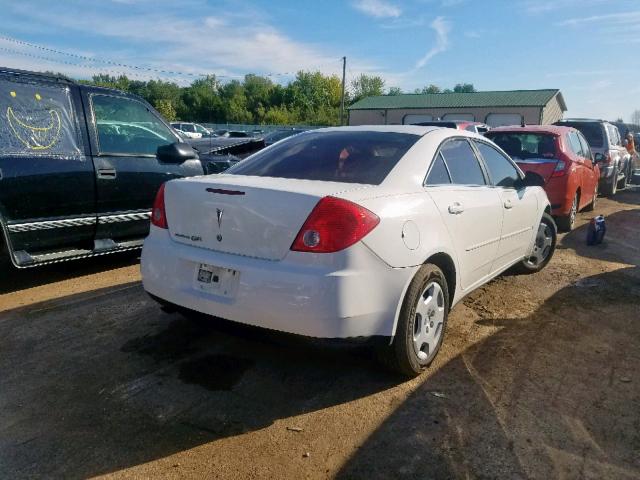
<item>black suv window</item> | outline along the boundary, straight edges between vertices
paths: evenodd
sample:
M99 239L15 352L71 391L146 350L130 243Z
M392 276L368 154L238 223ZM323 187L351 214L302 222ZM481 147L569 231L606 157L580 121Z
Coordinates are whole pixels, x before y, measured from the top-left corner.
M0 79L0 111L4 117L0 122L0 155L31 155L38 154L76 156L80 154L77 125L69 89L65 86L17 82Z
M110 154L143 155L155 155L159 146L174 143L178 140L167 126L148 108L142 103L136 100L108 95L96 94L91 97L96 124L99 152Z
M468 141L464 139L455 139L447 141L441 148L440 151L448 167L452 183L463 185L485 185L486 183L482 170L473 150Z
M580 131L585 137L592 148L602 148L604 145L604 125L599 122L581 122L563 121L561 122L557 122L556 125L567 126L572 127Z
M478 149L486 164L492 179L494 185L507 188L514 188L516 182L520 177L518 171L511 161L495 148L483 142L476 142Z
M370 184L380 184L405 153L420 137L412 134L389 132L351 131L324 131L322 132L308 132L290 138L256 154L232 167L226 172L230 174L273 177Z

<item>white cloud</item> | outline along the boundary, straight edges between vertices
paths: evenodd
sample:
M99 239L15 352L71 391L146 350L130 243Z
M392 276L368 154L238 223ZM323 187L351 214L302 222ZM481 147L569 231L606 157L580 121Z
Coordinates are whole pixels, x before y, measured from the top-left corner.
M353 7L365 14L377 18L396 18L401 17L402 11L398 6L383 0L358 0L352 3Z
M443 17L437 17L430 25L436 34L436 43L425 55L416 62L415 68L418 69L422 68L435 56L445 51L449 48L449 40L448 36L451 29L451 24Z
M121 63L194 74L213 73L232 79L247 73L288 75L273 75L274 81L287 80L300 70L320 71L326 74L341 74L340 57L348 52L336 51L293 39L267 22L269 16L235 10L231 13L220 13L210 10L201 10L202 16L185 15L180 9L151 12L141 15L127 9L98 7L86 10L72 9L62 12L57 8L47 8L45 3L38 9L25 4L14 3L10 8L11 12L27 26L37 27L40 33L57 38L56 32L66 31L66 38L94 37L96 45L109 45L108 49L96 47L96 55ZM43 55L60 60L61 65L55 69L55 61L48 62L47 69L65 72L77 72L80 68L89 73L108 69L164 78L168 76L146 71L109 66L96 62L75 60L49 52ZM370 61L349 57L350 69L362 72L380 70ZM24 56L23 52L14 56L23 68L41 69L42 61ZM66 65L61 62L85 63L85 67ZM74 53L74 48L59 48ZM55 42L51 46L60 47L61 43Z
M630 12L616 13L610 14L596 15L585 17L581 17L571 18L557 23L556 26L577 26L596 23L603 24L634 24L640 21L640 11L632 11Z

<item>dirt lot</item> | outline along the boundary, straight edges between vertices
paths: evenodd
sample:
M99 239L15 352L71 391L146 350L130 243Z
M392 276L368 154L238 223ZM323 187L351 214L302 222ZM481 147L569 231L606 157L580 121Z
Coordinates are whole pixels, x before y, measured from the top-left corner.
M24 272L2 280L0 295L0 477L56 477L285 478L585 478L640 479L640 190L627 190L612 200L601 199L596 212L606 214L609 229L605 245L589 248L584 243L587 214L581 214L581 228L561 238L555 258L543 272L529 276L502 276L473 294L453 310L443 348L434 365L420 377L407 383L381 370L367 349L332 348L221 322L201 324L162 311L141 291L136 256L113 257Z

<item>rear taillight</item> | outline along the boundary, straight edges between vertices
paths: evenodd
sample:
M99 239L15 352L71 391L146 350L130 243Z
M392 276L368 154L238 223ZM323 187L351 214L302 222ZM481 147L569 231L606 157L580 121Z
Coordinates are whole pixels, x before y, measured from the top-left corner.
M156 195L152 211L151 218L151 222L154 226L165 229L168 229L168 225L166 215L164 198L165 184L163 183L160 187Z
M610 164L612 160L612 157L610 152L607 152L605 155L605 157L603 163L608 164Z
M565 175L566 171L566 164L563 160L558 160L552 174L552 177L557 177Z
M330 253L342 250L358 242L376 227L380 221L379 217L372 212L361 206L349 201L333 197L324 197L317 203L294 240L290 250L305 252Z

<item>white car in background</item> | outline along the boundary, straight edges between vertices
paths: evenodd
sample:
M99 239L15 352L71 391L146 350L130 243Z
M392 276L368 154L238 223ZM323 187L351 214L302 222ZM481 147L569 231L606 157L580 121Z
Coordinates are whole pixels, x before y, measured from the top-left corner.
M330 128L305 132L270 146L219 175L173 180L159 190L152 214L152 227L142 252L141 268L145 290L164 305L176 306L247 324L301 335L324 338L384 337L386 357L399 372L415 376L433 360L441 345L450 308L470 292L512 266L526 272L537 272L548 263L555 249L556 229L540 176L525 176L509 157L491 141L475 133L444 128L409 126L365 126Z
M207 129L199 124L183 122L172 122L171 126L182 133L187 137L193 139L199 139L205 136L210 136L211 132Z

